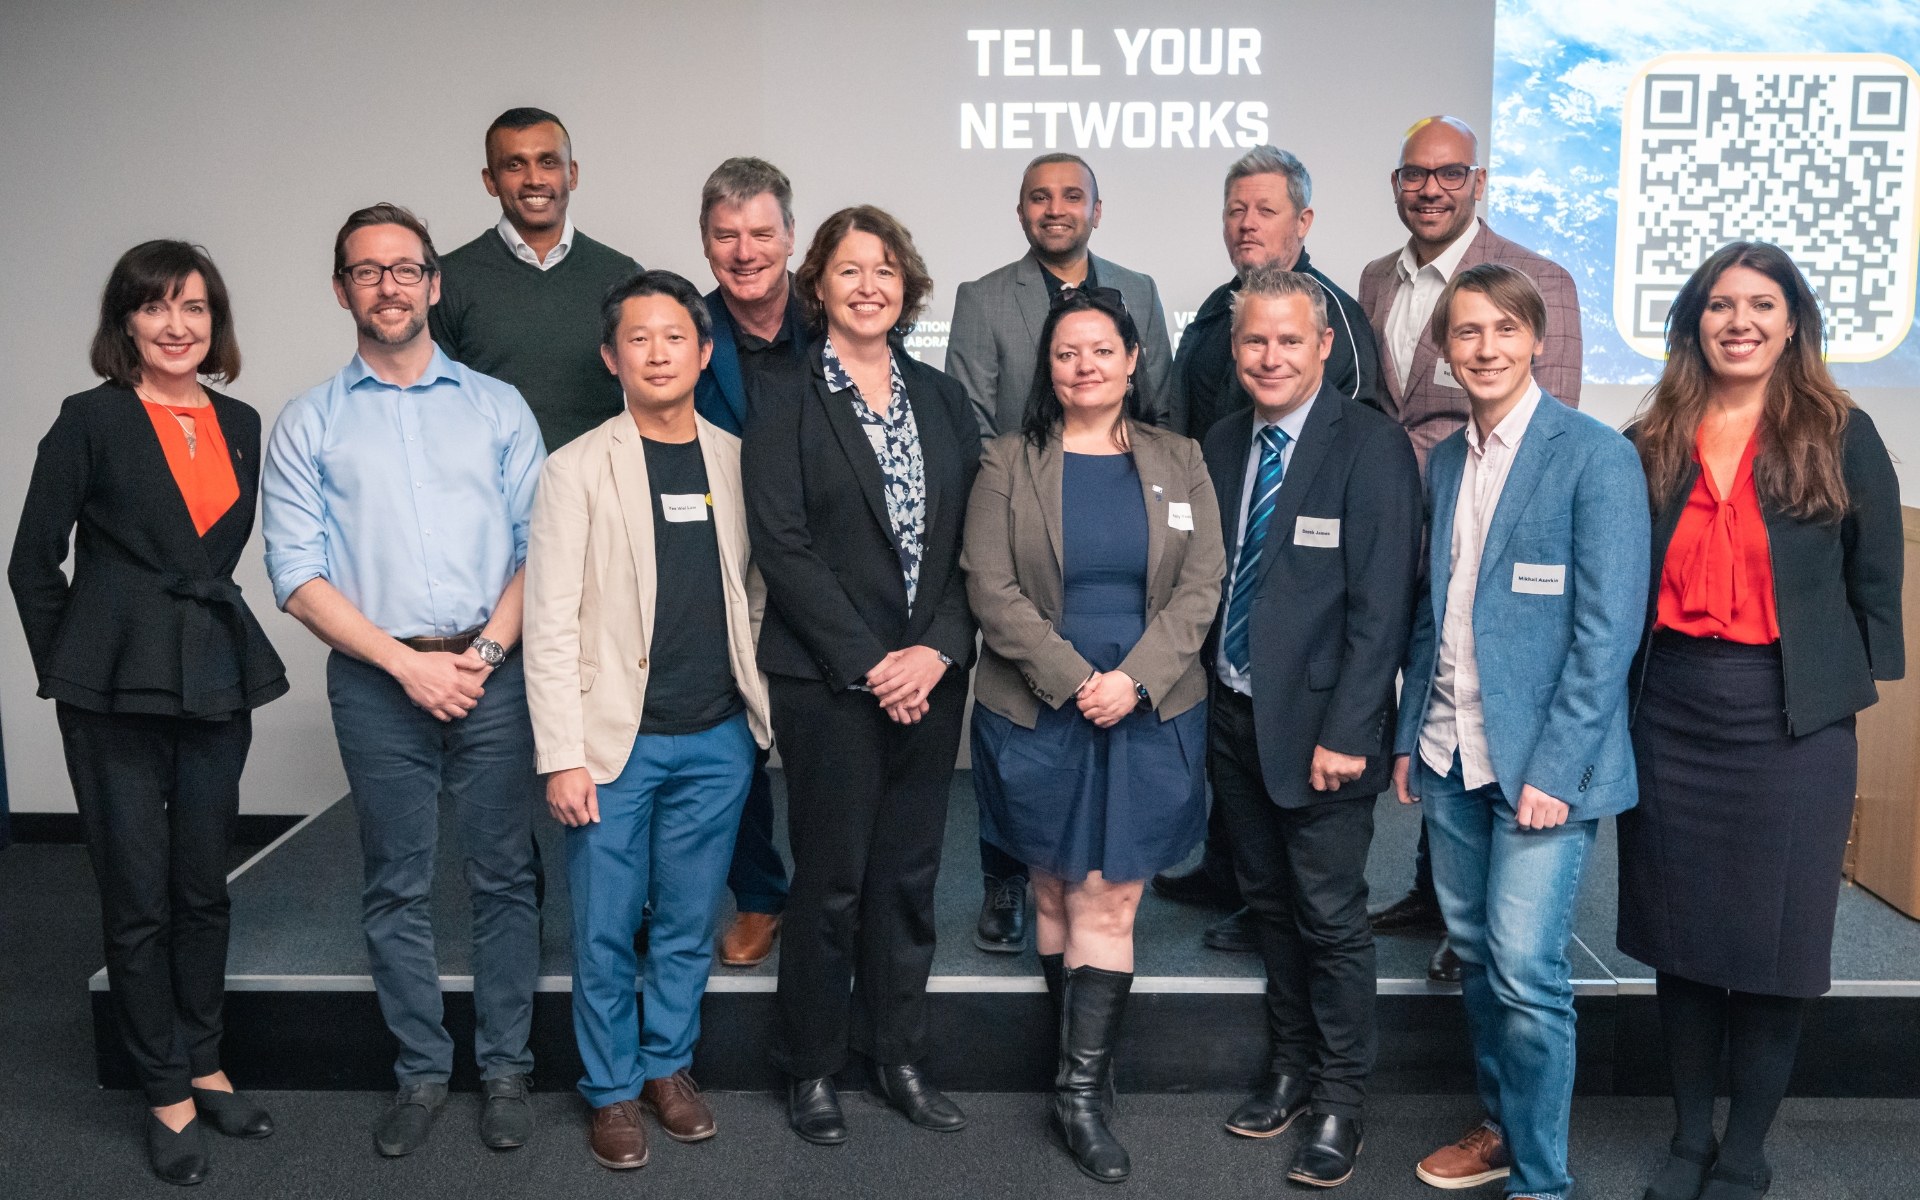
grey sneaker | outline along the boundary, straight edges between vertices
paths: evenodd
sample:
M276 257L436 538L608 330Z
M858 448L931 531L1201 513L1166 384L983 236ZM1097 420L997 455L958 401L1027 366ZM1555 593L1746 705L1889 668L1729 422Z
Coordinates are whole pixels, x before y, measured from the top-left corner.
M498 1150L514 1149L523 1146L530 1136L534 1125L534 1118L528 1098L530 1087L529 1075L517 1073L507 1076L483 1081L483 1101L479 1128L482 1142L490 1148Z
M376 1143L379 1152L385 1157L400 1157L410 1154L426 1143L434 1117L446 1102L448 1091L445 1083L419 1083L400 1087L393 1104L375 1131Z

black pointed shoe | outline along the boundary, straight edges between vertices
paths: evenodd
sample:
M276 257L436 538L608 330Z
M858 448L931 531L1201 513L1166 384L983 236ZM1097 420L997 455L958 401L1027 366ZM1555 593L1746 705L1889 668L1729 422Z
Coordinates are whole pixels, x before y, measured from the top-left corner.
M273 1119L266 1110L244 1094L193 1087L191 1091L197 1115L216 1131L228 1137L247 1139L262 1139L274 1133Z
M796 1079L791 1082L789 1092L789 1126L804 1140L817 1145L830 1146L844 1144L849 1136L835 1085L831 1075L812 1079Z
M155 1174L164 1181L179 1186L197 1185L207 1177L210 1163L202 1125L197 1117L176 1133L148 1109L145 1130L150 1164Z
M1771 1170L1764 1166L1753 1172L1740 1171L1723 1162L1718 1162L1709 1173L1699 1200L1759 1200L1771 1189Z
M1134 975L1084 966L1067 971L1064 991L1061 1042L1052 1114L1054 1122L1080 1172L1102 1183L1120 1183L1130 1176L1130 1156L1108 1127L1106 1096L1113 1054Z
M1027 898L1028 880L1020 875L1002 879L987 874L983 879L983 901L976 925L974 941L978 948L987 952L1010 954L1019 953L1024 947L1027 934Z
M954 1132L966 1127L967 1118L960 1108L938 1090L912 1064L886 1065L875 1063L870 1076L870 1095L900 1112L915 1125L938 1132Z
M1670 1145L1669 1158L1644 1193L1643 1200L1698 1200L1716 1159L1718 1146L1711 1139L1705 1148L1685 1146L1676 1137Z
M1282 1133L1309 1108L1311 1085L1303 1076L1288 1074L1275 1067L1261 1087L1235 1110L1226 1122L1226 1128L1230 1133L1253 1138L1270 1138Z
M1351 1176L1364 1139L1363 1123L1359 1119L1315 1113L1306 1138L1297 1151L1288 1172L1290 1180L1313 1186L1330 1188L1344 1184Z

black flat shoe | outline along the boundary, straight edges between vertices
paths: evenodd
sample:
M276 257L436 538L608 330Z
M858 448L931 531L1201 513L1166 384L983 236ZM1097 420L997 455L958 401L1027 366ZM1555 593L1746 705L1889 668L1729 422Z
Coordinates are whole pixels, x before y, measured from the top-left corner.
M900 1112L917 1126L940 1132L954 1132L964 1128L968 1122L965 1114L926 1079L914 1065L888 1065L876 1063L871 1073L870 1095Z
M849 1137L837 1092L831 1076L791 1081L789 1092L789 1124L795 1133L810 1143L828 1146L844 1144Z
M274 1133L273 1120L267 1111L247 1096L236 1092L226 1092L195 1087L191 1089L197 1115L216 1131L228 1137L247 1139L262 1139Z
M1243 907L1210 926L1204 931L1202 939L1206 947L1223 952L1252 954L1258 952L1258 943L1252 914Z
M1282 1133L1302 1114L1309 1110L1311 1086L1304 1077L1286 1074L1276 1070L1271 1072L1266 1083L1236 1109L1226 1122L1226 1128L1230 1133L1253 1138L1270 1138Z
M1027 923L1026 913L1028 880L1020 875L1003 879L992 876L983 876L983 901L977 921L973 942L979 949L993 953L1014 954L1022 950L1026 941Z
M207 1177L210 1163L201 1122L196 1117L177 1133L169 1129L150 1109L147 1114L145 1131L150 1163L155 1174L164 1181L179 1186L198 1185Z
M1317 1187L1334 1187L1345 1183L1351 1176L1364 1139L1364 1123L1355 1118L1316 1114L1306 1140L1297 1151L1288 1172L1289 1180Z
M1706 1184L1700 1195L1700 1200L1758 1200L1771 1189L1771 1171L1764 1167L1756 1172L1739 1171L1723 1163L1716 1163L1708 1175Z
M1698 1200L1706 1183L1708 1174L1716 1158L1717 1146L1711 1144L1703 1150L1684 1146L1676 1139L1671 1143L1669 1157L1644 1194L1643 1200Z

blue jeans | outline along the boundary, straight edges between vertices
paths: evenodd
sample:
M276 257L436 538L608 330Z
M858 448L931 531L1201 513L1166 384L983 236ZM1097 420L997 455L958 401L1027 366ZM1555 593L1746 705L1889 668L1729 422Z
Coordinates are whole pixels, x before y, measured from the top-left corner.
M596 788L600 820L566 832L574 933L573 1013L577 1044L586 1070L578 1089L595 1108L636 1098L646 1080L666 1077L691 1063L712 955L713 919L725 882L755 764L755 742L743 713L709 730L685 736L638 735L624 769L614 781ZM639 971L632 942L649 899L653 905L645 971ZM640 1013L636 1013L636 981L645 991Z
M528 1041L539 962L539 916L535 901L532 830L535 814L543 809L520 654L513 654L487 678L484 696L468 716L444 723L410 703L400 684L378 668L336 652L328 658L328 689L338 744L358 819L364 861L363 920L373 980L385 1020L400 1045L395 1071L400 1085L447 1081L452 1070L453 1040L446 1032L431 917L439 803L443 795L457 806L471 903L476 1057L483 1080L532 1070Z
M785 865L773 841L774 817L770 778L766 768L769 752L758 751L752 781L742 813L727 879L727 886L734 894L737 911L778 916L785 910L789 888Z
M1466 790L1457 758L1444 779L1416 757L1420 795L1430 839L1435 884L1453 948L1461 960L1464 999L1475 1050L1477 1085L1485 1110L1502 1132L1513 1161L1508 1194L1558 1198L1568 1196L1567 1141L1576 1062L1576 1032L1570 962L1566 954L1584 862L1596 835L1597 820L1574 821L1546 830L1521 830L1515 808L1497 783Z

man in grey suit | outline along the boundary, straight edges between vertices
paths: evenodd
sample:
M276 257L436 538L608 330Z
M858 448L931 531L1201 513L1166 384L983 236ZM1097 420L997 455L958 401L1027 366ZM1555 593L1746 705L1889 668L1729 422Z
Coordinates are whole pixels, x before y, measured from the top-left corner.
M1144 381L1142 414L1149 423L1163 428L1169 425L1172 354L1164 313L1153 278L1092 255L1087 246L1102 214L1097 182L1091 167L1077 155L1051 152L1033 159L1023 175L1015 213L1031 249L1021 258L957 289L945 362L945 372L961 382L970 395L984 440L1020 430L1038 364L1038 339L1054 298L1064 289L1079 287L1115 289L1138 326L1142 340L1138 377ZM1028 868L997 847L980 840L984 898L975 934L976 946L992 953L1018 953L1026 941Z

